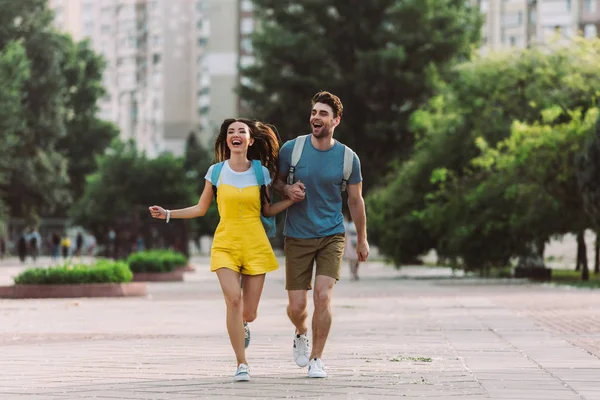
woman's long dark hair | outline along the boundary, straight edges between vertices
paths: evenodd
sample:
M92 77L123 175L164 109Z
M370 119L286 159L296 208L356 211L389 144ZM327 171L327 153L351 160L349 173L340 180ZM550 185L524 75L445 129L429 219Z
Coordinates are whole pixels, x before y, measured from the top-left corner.
M241 118L231 118L224 121L220 128L219 134L215 141L215 160L218 162L224 161L230 158L230 150L227 144L227 130L232 123L237 122L246 124L249 128L250 137L254 140L253 145L249 147L247 157L251 160L260 160L262 165L268 169L272 180L277 179L279 168L278 162L280 143L280 138L274 126L257 121ZM261 190L261 202L265 197L268 202L269 197L265 190Z

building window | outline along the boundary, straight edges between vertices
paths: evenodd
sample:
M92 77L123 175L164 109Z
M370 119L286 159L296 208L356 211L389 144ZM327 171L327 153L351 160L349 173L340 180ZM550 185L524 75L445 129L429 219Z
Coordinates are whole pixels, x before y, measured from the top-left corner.
M587 12L595 13L596 11L596 4L597 0L585 0L584 5L584 10Z
M584 27L584 37L587 38L591 38L596 37L598 36L597 31L597 26L594 24L586 24Z
M253 10L253 4L252 0L242 0L241 3L241 11L246 12L252 12Z
M245 35L250 34L253 32L254 24L254 22L252 18L243 18L241 22L240 33Z
M571 5L572 7L571 0L566 0L566 3L567 11L571 11Z
M241 40L240 46L242 51L246 53L251 54L253 51L253 46L251 38L246 37Z
M159 54L153 54L153 64L155 65L159 64L161 59L161 55Z

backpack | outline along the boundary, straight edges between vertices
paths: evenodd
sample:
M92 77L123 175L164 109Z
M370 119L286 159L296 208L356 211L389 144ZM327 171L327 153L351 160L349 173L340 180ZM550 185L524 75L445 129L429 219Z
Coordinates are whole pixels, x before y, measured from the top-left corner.
M295 168L301 157L306 140L310 135L297 136L292 152L287 182L291 186L294 182L294 178ZM348 146L342 144L344 147L343 176L341 187L342 192L346 191L347 187L347 182L352 174L354 153Z
M260 201L261 199L261 214L260 218L268 238L273 238L276 234L276 227L275 216L267 217L262 214L263 193L266 189L262 167L260 160L252 160L252 167L259 186L261 190ZM219 179L220 174L223 167L224 162L219 162L213 166L213 169L211 174L211 178L213 190L216 200L217 190L216 183Z

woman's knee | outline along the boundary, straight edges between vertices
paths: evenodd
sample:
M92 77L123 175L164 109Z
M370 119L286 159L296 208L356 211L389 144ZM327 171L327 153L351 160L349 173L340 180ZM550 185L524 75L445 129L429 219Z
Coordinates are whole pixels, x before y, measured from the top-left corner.
M255 310L251 310L253 311L244 311L244 313L243 317L245 322L253 322L257 317L257 311Z
M225 301L228 308L237 309L241 307L242 305L242 300L241 293L234 293L236 294L225 295Z

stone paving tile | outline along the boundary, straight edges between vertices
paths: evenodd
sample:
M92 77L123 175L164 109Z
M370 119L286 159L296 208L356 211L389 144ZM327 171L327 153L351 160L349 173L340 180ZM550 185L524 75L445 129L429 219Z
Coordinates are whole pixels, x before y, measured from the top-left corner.
M547 285L448 279L450 273L426 268L407 268L397 271L376 262L360 267L363 279L355 284L348 281L346 269L334 291L334 322L324 357L330 376L324 380L308 380L305 369L296 368L291 357L292 328L285 315L286 297L281 269L268 277L257 321L252 323L252 343L247 353L253 380L243 385L230 382L236 365L225 330L224 304L215 276L206 271L206 259L198 259L196 273L186 274L185 283L150 283L148 298L106 299L0 300L0 357L0 399L101 399L296 398L357 399L392 398L560 400L600 400L600 360L594 352L600 333L596 325L600 314L591 304L597 302L596 291L568 290ZM15 274L20 268L0 265L0 281L8 279L5 273Z

